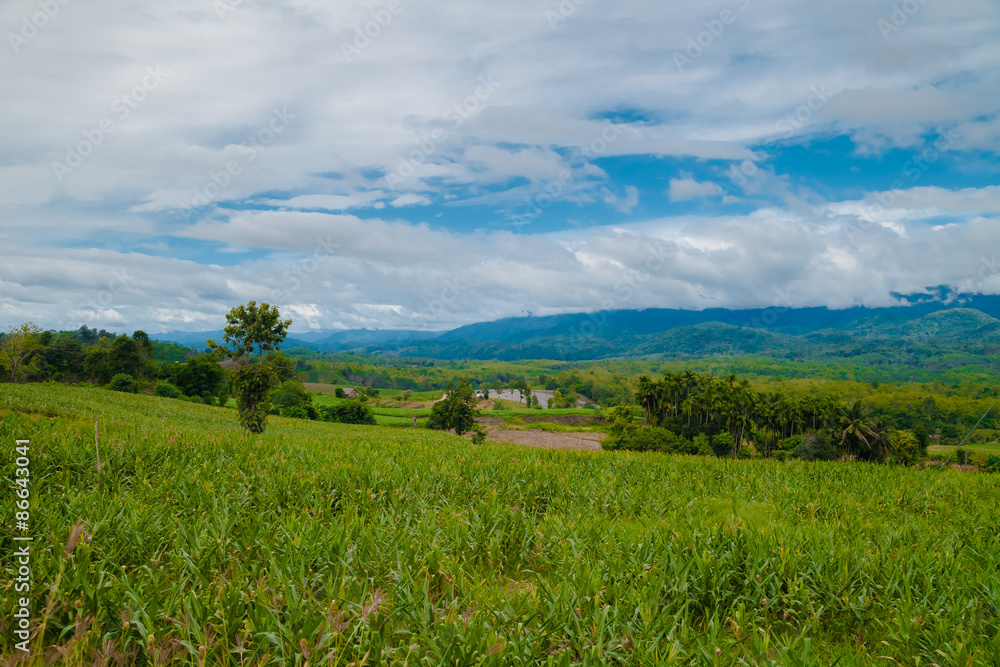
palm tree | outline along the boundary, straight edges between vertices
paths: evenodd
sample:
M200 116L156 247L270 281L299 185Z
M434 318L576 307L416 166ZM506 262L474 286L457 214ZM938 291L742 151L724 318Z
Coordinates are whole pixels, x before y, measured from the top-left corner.
M860 400L856 400L841 408L840 415L840 422L842 429L842 442L846 444L850 454L852 450L851 445L856 444L860 453L860 442L870 451L872 449L874 440L877 436L872 427L871 408Z
M871 426L873 432L871 457L880 462L884 462L892 452L895 446L896 438L896 432L883 418L876 418L872 421Z

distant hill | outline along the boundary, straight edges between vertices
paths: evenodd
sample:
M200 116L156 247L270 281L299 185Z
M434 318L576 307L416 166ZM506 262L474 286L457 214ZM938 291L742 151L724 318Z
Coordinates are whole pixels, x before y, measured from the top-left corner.
M373 344L427 339L440 335L441 332L436 332L401 330L322 330L306 332L290 332L281 348L305 347L319 351L333 351ZM224 331L183 332L176 331L151 335L151 339L166 342L173 342L198 349L205 349L205 342L210 339L221 341Z
M698 311L667 309L627 310L504 319L472 324L445 332L386 330L319 331L290 334L282 348L303 347L321 352L353 351L446 359L549 359L573 361L618 357L686 358L716 355L759 355L783 358L823 358L864 355L892 355L898 353L899 340L910 345L934 345L934 353L969 350L972 345L1000 345L1000 296L950 294L943 290L929 297L900 297L900 306L880 308L857 307L840 310L824 308L713 309ZM152 338L202 348L207 338L221 338L222 331L157 334Z
M369 345L360 349L365 352L390 352L401 355L447 359L545 359L577 361L615 357L691 358L718 355L753 355L792 359L821 359L866 356L897 359L904 345L912 353L914 347L930 347L924 355L969 351L987 345L1000 346L1000 320L976 309L958 308L928 312L927 305L880 312L869 309L804 313L789 310L776 316L787 325L764 327L764 311L742 311L738 318L729 310L724 319L737 321L750 312L755 319L746 320L742 326L723 321L698 322L645 333L657 319L676 323L681 317L641 311L600 313L594 318L578 315L541 318L549 321L524 324L513 319L464 327L433 339L392 345ZM819 327L837 320L840 327Z

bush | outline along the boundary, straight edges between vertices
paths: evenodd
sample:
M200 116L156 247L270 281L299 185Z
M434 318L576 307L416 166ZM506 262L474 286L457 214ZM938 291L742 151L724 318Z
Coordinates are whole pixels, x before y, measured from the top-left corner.
M484 444L486 439L486 432L481 429L477 429L473 430L472 443L478 445Z
M157 396L176 399L182 396L182 392L175 386L165 381L156 382L154 389L154 394Z
M722 432L711 437L710 446L715 455L719 457L723 457L736 454L735 449L735 443L731 434L727 432Z
M312 406L312 396L300 381L292 379L284 381L270 393L270 402L278 414L285 416L304 414L317 414L314 407L310 413Z
M127 393L139 393L140 389L139 382L132 376L128 374L120 373L115 375L107 385L107 389Z
M983 470L988 473L1000 473L1000 456L994 455L990 455L987 460L984 466L983 465Z
M801 435L795 435L780 441L778 444L778 449L788 452L792 452L801 445L803 440Z
M376 420L372 411L368 406L358 401L352 400L337 406L325 406L321 408L321 414L323 421L367 425L376 425Z
M969 452L965 448L959 447L955 452L956 463L960 465L968 465L969 461Z
M343 388L337 387L335 390L335 397L338 398L344 398L345 396Z
M701 453L698 445L664 428L642 425L620 431L602 443L603 448L611 450L652 451L667 453L696 454Z
M828 461L837 459L840 454L835 436L828 432L808 432L802 436L802 444L795 449L792 456L808 461Z
M775 460L782 462L786 462L791 456L792 452L787 450L776 450L772 455Z
M303 419L310 419L309 413L305 406L301 405L296 405L296 406L280 409L279 414L284 417Z

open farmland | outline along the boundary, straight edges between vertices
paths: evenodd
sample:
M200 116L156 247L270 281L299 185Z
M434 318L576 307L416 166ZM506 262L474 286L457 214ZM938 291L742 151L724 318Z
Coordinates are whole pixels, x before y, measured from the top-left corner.
M261 437L239 431L234 411L154 397L63 386L0 384L0 435L9 453L16 439L31 439L32 620L42 628L33 645L68 664L93 664L116 656L131 664L587 664L746 665L1000 664L1000 476L843 463L785 463L606 452L551 451L499 443L476 446L461 438L429 430L354 426L275 418ZM9 625L16 598L7 577L0 616ZM3 523L13 530L13 494L3 496ZM11 627L0 631L0 653L13 655ZM13 456L3 456L8 491L15 477ZM99 419L101 469L98 473L93 418ZM75 546L69 536L79 520L86 531ZM12 563L13 542L3 541L3 563Z

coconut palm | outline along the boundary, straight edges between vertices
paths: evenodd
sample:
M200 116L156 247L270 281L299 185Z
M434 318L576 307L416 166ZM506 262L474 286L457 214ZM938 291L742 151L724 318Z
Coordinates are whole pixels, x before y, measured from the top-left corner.
M861 452L861 444L867 451L871 451L876 434L872 427L871 408L860 400L856 400L841 408L840 417L840 422L842 430L842 442L847 445L848 453L852 453L852 445L856 446L857 451Z

